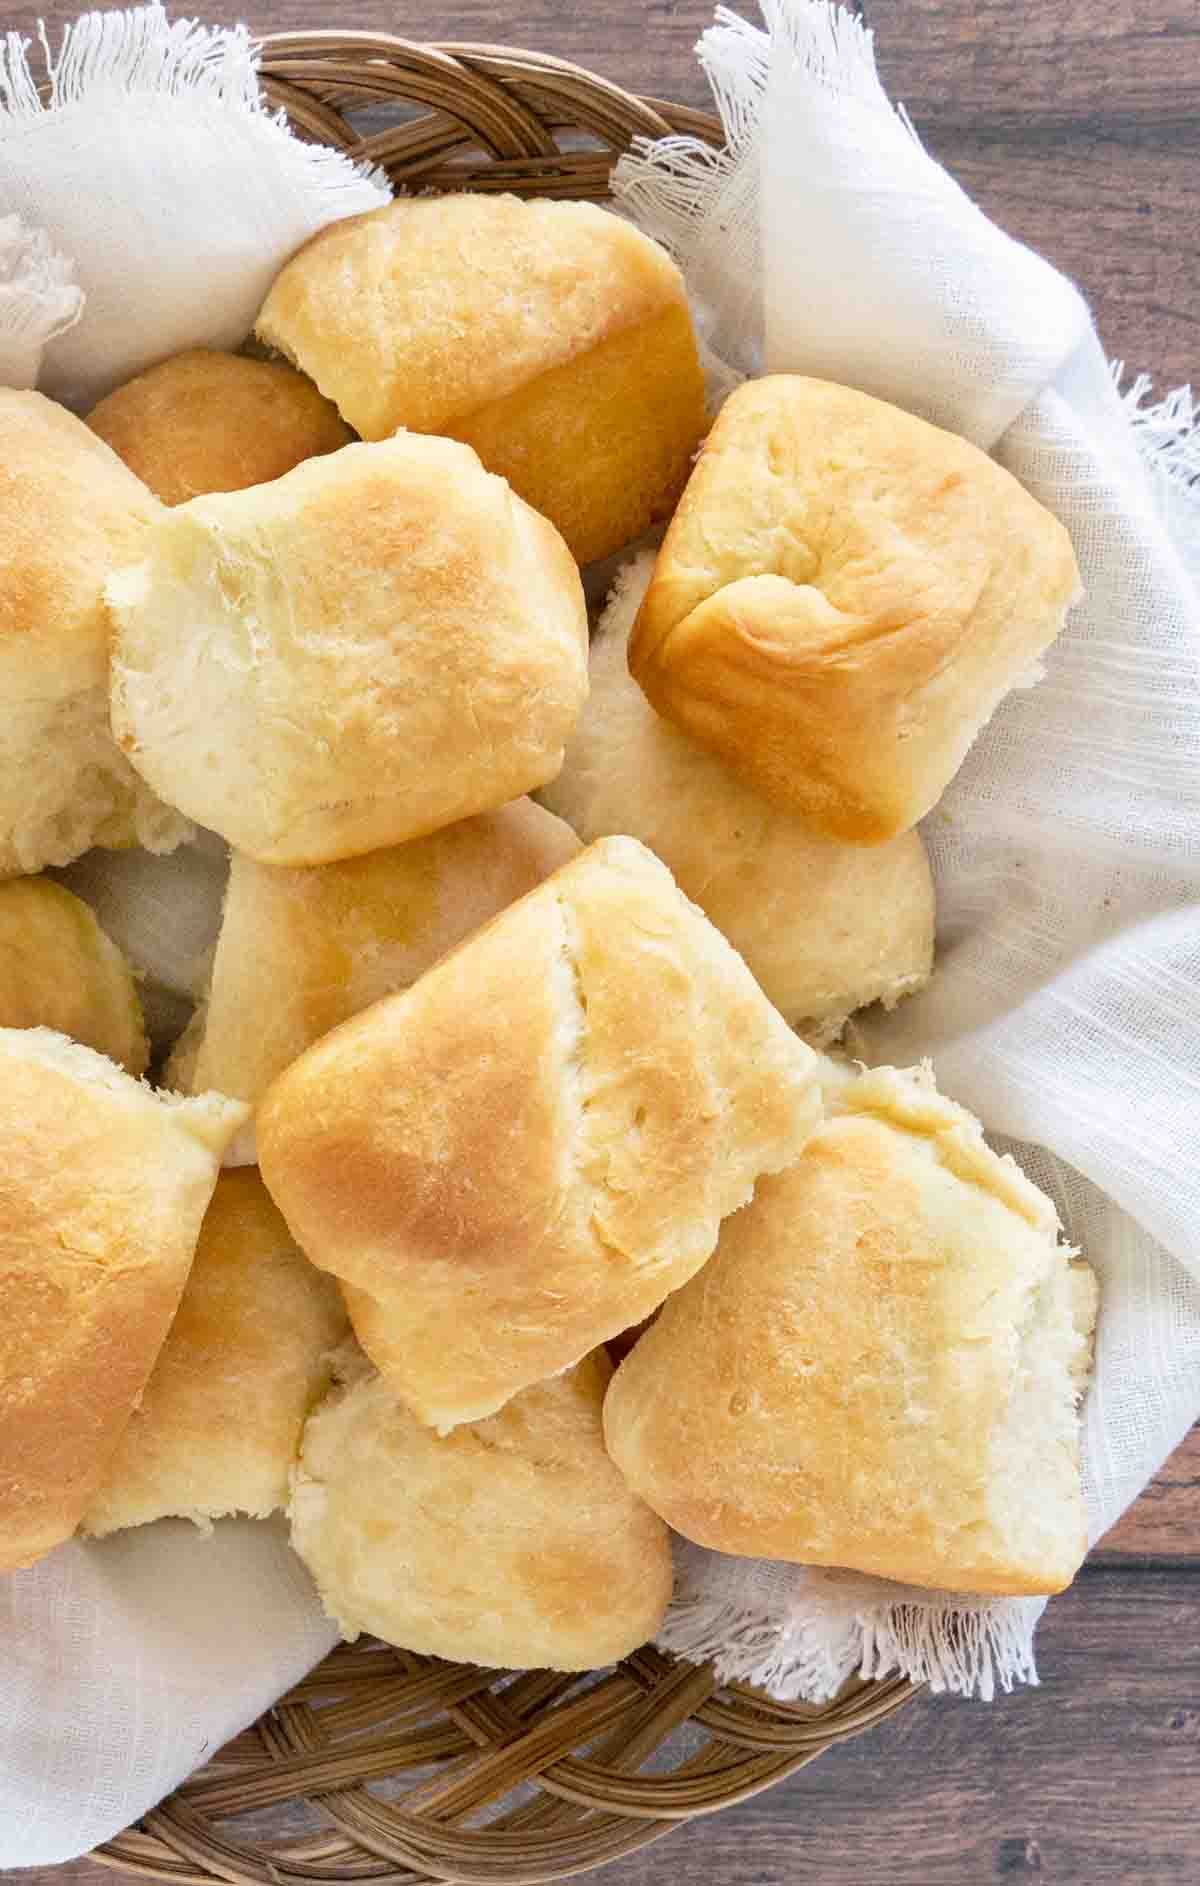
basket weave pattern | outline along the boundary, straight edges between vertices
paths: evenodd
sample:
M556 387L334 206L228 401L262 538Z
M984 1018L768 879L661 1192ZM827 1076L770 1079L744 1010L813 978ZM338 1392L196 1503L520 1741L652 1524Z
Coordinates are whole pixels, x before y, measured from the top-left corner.
M370 1643L342 1647L135 1827L95 1851L95 1859L157 1879L281 1886L360 1881L406 1886L441 1880L497 1886L565 1878L632 1852L689 1818L746 1799L892 1713L915 1693L904 1679L851 1683L829 1705L782 1704L645 1647L614 1670L583 1678L542 1671L512 1674L449 1664ZM608 196L611 167L635 137L685 133L719 146L721 126L707 113L632 94L557 58L488 45L418 44L379 34L317 32L274 35L263 44L262 72L269 97L303 134L384 167L395 186L417 191L482 190L593 200Z

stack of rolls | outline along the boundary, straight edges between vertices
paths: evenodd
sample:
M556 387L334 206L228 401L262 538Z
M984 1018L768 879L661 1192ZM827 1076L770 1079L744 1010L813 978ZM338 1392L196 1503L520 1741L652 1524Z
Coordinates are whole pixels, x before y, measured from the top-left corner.
M261 358L196 351L156 364L81 420L37 394L0 393L0 684L9 690L0 764L0 1567L27 1566L74 1534L280 1511L339 1628L485 1666L591 1669L654 1636L671 1596L670 1529L723 1552L855 1568L951 1591L1046 1593L1069 1582L1085 1551L1076 1412L1087 1378L1096 1283L1045 1199L923 1069L861 1069L832 1053L853 1013L919 992L934 970L934 889L919 829L988 717L1054 638L1079 584L1066 535L1011 477L969 444L854 390L789 375L746 383L710 423L685 288L667 253L619 218L591 206L472 195L396 203L326 229L283 268L257 320ZM591 641L580 570L651 533L619 570ZM191 950L154 962L138 912L148 884Z

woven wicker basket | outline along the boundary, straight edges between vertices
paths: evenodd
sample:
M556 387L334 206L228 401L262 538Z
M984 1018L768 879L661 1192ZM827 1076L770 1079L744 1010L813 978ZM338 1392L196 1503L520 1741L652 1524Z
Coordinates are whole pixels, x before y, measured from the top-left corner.
M744 1685L719 1685L710 1668L678 1664L647 1647L613 1670L581 1679L538 1670L517 1676L444 1663L369 1643L340 1649L139 1824L95 1851L95 1859L157 1879L277 1883L462 1881L509 1885L569 1877L635 1851L690 1818L748 1798L893 1712L915 1693L906 1681L853 1682L827 1707L777 1704ZM635 136L684 132L718 145L718 121L693 109L634 95L555 57L492 46L418 44L383 35L313 31L267 38L262 67L269 96L306 135L383 166L396 185L419 190L505 190L528 196L603 199L614 162Z

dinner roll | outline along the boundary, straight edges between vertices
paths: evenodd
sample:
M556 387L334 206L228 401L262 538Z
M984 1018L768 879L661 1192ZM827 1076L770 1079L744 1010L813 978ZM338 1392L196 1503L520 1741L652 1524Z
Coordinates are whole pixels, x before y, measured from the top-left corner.
M461 439L557 527L580 563L610 554L672 508L705 425L703 383L681 275L663 249L622 219L591 204L468 194L436 198L406 198L325 228L286 265L270 291L256 325L259 337L297 362L365 439L382 439L400 427Z
M914 830L878 847L852 846L814 836L800 818L758 795L720 761L656 714L628 672L627 636L654 567L654 551L645 551L620 573L591 646L589 700L570 740L562 772L539 792L543 803L566 819L586 843L613 832L637 836L666 863L682 889L739 950L771 1002L811 1040L830 1041L840 1033L850 1012L878 1000L889 1008L928 980L933 963L934 887L921 839Z
M283 364L196 348L163 361L111 393L89 412L87 422L165 505L173 506L199 495L237 490L275 479L308 458L336 450L351 441L354 435L308 379Z
M291 1506L293 1544L313 1575L326 1610L348 1638L365 1631L410 1650L490 1667L590 1670L619 1660L651 1637L661 1624L672 1589L671 1558L666 1528L627 1487L603 1448L600 1411L611 1367L599 1352L562 1376L528 1388L492 1418L440 1439L413 1418L359 1355L343 1359L346 1382L318 1407L306 1425Z
M271 484L197 499L159 515L142 562L120 572L107 586L114 622L112 723L122 746L148 783L252 858L280 864L318 864L395 844L504 803L553 775L586 692L586 614L578 573L558 534L459 443L405 434L382 443L356 446L304 463Z
M342 862L309 868L268 865L234 854L209 994L168 1067L168 1082L185 1092L215 1088L256 1104L271 1081L325 1032L384 996L408 987L442 955L576 854L579 842L564 823L526 798L408 843Z
M64 864L94 844L121 845L139 841L153 851L170 850L188 831L187 822L157 800L119 752L109 727L108 634L102 591L110 571L140 555L159 507L150 492L78 418L37 393L0 388L0 698L0 878L37 872L47 864Z
M41 876L0 882L0 1028L17 1029L45 1026L106 1054L135 1076L143 1073L148 1062L148 1048L139 1001L130 969L87 905L56 882Z
M968 442L851 388L781 374L745 384L730 396L710 434L666 537L629 645L630 668L657 709L727 762L746 782L827 837L875 845L909 828L933 807L1002 697L1031 673L1081 589L1068 533L1006 471Z
M0 1030L0 1571L29 1565L71 1535L93 1497L166 1336L182 1292L224 1147L247 1109L214 1093L186 1101L156 1094L96 1052L47 1029Z
M421 1420L443 1430L493 1413L521 1389L562 1369L648 1313L710 1257L722 1217L746 1202L759 1175L789 1163L820 1114L815 1057L767 1003L738 956L675 887L667 869L632 839L598 842L440 962L409 990L375 1005L314 1045L269 1088L258 1114L258 1149L264 1178L303 1250L342 1279L355 1334L392 1387Z
M237 1511L261 1518L285 1506L305 1418L331 1384L330 1354L349 1332L337 1286L299 1254L256 1171L246 1168L221 1174L201 1226L195 1257L177 1312L141 1399L83 1516L83 1530L98 1536L173 1514L200 1523Z
M603 1411L607 1446L632 1487L687 1538L726 1553L850 1568L918 1586L999 1594L1047 1594L1068 1585L1087 1550L1075 1402L1085 1386L1096 1303L1095 1275L1059 1242L1055 1209L1011 1161L990 1151L974 1118L938 1093L928 1071L881 1068L826 1090L831 1114L787 1171L761 1183L752 1205L727 1221L711 1264L668 1303L616 1374Z

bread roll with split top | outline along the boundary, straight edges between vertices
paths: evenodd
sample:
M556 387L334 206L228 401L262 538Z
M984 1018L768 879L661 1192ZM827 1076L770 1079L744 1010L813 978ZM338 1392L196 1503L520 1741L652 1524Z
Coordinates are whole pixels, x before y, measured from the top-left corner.
M829 1116L788 1170L761 1182L752 1205L725 1222L717 1253L701 1273L671 1298L615 1375L603 1411L607 1447L632 1488L686 1538L724 1553L854 1569L907 1584L978 1593L1024 1595L1051 1593L1069 1584L1087 1549L1076 1405L1088 1377L1096 1277L1060 1240L1055 1208L1011 1160L993 1153L971 1115L938 1093L928 1071L883 1068L826 1082Z
M423 1422L443 1430L493 1413L525 1386L554 1374L643 1317L709 1259L722 1217L746 1203L760 1174L788 1164L819 1116L816 1056L783 1024L732 949L677 889L665 867L635 841L621 837L596 843L434 967L408 991L377 1004L319 1041L275 1082L257 1111L258 1150L264 1179L306 1255L341 1278L356 1336L394 1390Z

